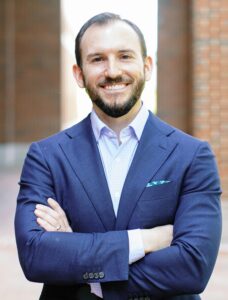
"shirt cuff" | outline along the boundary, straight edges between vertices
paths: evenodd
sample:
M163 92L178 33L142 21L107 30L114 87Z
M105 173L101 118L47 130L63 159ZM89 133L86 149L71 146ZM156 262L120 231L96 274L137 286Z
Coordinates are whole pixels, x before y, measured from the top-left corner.
M129 246L129 264L131 264L139 260L145 256L145 254L143 242L142 238L141 231L140 229L136 229L132 230L128 230Z
M102 290L101 287L100 283L91 283L89 284L90 286L91 291L90 292L101 298L103 298Z

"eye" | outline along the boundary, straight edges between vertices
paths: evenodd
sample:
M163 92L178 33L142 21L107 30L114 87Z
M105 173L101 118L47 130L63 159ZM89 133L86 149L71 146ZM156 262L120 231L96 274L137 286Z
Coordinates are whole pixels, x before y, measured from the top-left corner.
M98 63L103 61L105 59L103 57L99 56L95 57L90 61L93 63Z
M121 54L121 59L125 59L124 60L132 58L131 57L131 56L127 54L123 54L122 56Z

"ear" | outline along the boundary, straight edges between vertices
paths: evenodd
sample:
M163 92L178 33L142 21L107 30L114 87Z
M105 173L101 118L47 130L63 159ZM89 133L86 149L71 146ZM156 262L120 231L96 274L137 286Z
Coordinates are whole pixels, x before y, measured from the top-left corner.
M77 83L80 88L84 88L84 83L83 74L81 68L76 64L74 64L73 67L73 75Z
M149 81L151 78L153 66L153 61L151 57L149 56L147 56L144 61L144 63L145 77L146 81Z

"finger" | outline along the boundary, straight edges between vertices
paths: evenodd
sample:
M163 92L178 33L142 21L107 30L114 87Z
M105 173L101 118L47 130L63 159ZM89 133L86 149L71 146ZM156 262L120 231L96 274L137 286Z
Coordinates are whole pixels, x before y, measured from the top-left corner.
M52 208L51 207L39 204L37 204L36 207L36 215L38 212L38 216L42 217L44 219L49 222L53 225L57 224L61 225L62 229L66 228L67 227L64 220L59 213ZM48 216L52 217L55 220L51 221L51 220Z
M56 223L52 223L53 225L58 223L58 225L61 225L61 229L57 231L68 232L72 232L72 228L70 226L65 213L63 209L60 206L54 199L50 198L48 198L48 203L50 206L50 207L43 205L40 204L36 205L36 208L52 216L56 221Z
M34 212L37 217L41 219L45 222L50 224L52 226L56 228L57 227L60 225L63 226L63 224L59 224L59 221L54 218L49 214L44 211L38 209L37 208Z
M58 203L58 202L51 198L48 198L48 203L52 209L58 213L59 218L60 218L62 223L63 223L66 229L67 227L68 229L69 225L66 215L64 211Z
M58 202L51 198L48 198L48 203L53 210L59 213L59 215L61 215L65 216L65 212L64 211L58 203Z
M69 227L69 225L66 215L64 211L58 203L58 202L51 198L48 198L48 203L53 210L58 213L59 218L60 218L62 223L64 224L65 228Z
M50 222L55 222L56 220L56 219L50 212L46 210L46 211L39 208L36 208L34 212L36 216L41 217L41 218L46 220L46 221L50 220ZM51 221L52 220L54 221Z
M37 218L37 222L45 231L52 232L56 231L56 228L44 220L40 218Z
M72 230L69 224L66 216L64 212L56 201L50 198L47 200L49 201L52 207L46 206L41 204L37 204L35 214L40 217L44 219L45 221L50 223L53 226L57 228L60 224L61 227L62 228L57 231L68 232L72 232ZM56 220L55 221L48 217L49 216Z
M49 207L44 205L38 204L37 203L36 208L37 210L41 211L46 214L51 216L56 219L60 218L59 217L58 213L56 211Z

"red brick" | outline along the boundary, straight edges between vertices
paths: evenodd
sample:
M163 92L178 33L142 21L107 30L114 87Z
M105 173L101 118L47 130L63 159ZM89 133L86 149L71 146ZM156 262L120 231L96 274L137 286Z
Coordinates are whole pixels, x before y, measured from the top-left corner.
M15 81L12 85L15 89L15 96L13 100L14 104L13 110L15 115L14 126L14 139L10 142L30 142L34 140L39 139L57 131L60 129L60 37L60 6L59 1L42 1L30 0L12 1L2 0L0 3L8 4L14 2L15 6L14 11L12 6L8 6L10 9L10 17L9 22L15 22L15 29L14 40L11 41L14 48L15 72L14 76ZM9 142L5 137L5 132L0 129L0 141ZM0 10L4 17L0 19L6 18L6 6L2 5ZM2 58L5 59L5 51ZM3 42L3 47L7 46ZM4 115L8 115L6 111Z
M228 49L227 43L228 37L228 0L222 0L218 1L214 0L205 1L195 0L193 3L193 38L197 38L197 43L193 43L193 55L198 59L193 59L193 99L193 126L194 132L198 137L203 139L207 138L215 150L223 181L224 194L228 197L228 184L224 185L224 178L226 178L226 184L228 181L228 94ZM205 45L210 45L209 57ZM209 86L209 92L201 87ZM207 64L200 63L200 60L207 61ZM202 97L210 100L208 101L201 101ZM209 74L209 78L204 75L201 74Z

